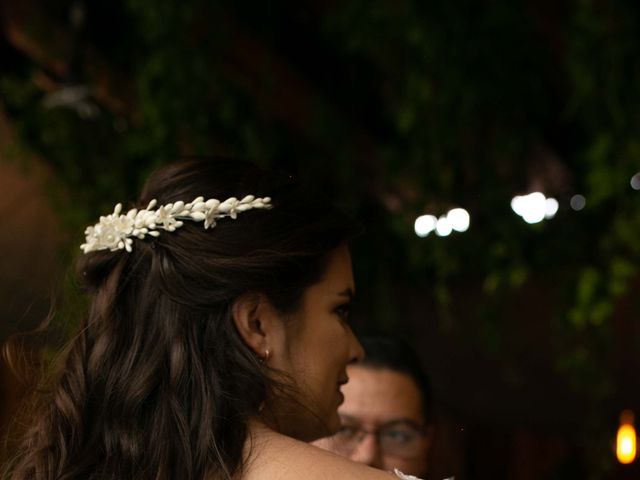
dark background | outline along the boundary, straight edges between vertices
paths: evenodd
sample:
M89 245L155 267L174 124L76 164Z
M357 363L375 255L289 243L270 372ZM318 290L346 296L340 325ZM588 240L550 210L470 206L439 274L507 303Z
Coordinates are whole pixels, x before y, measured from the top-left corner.
M391 332L409 339L423 359L435 391L437 438L431 461L433 479L455 473L458 479L569 479L640 478L637 466L617 466L612 447L621 409L639 410L639 327L640 193L630 187L630 179L640 168L640 3L635 1L407 0L206 1L202 0L4 0L0 1L0 341L37 323L48 314L50 293L74 296L66 268L78 251L83 229L119 201L132 200L148 171L183 154L231 155L292 172L325 192L363 223L366 231L353 244L358 296L354 322L358 330ZM413 231L414 218L425 213L439 215L458 205L471 212L471 227L466 233L418 238ZM511 197L537 190L559 200L556 218L529 226L510 209ZM0 420L5 426L19 401L21 385L4 366L0 370ZM62 329L72 329L75 307L58 306ZM568 204L573 194L585 195L586 208L574 212Z

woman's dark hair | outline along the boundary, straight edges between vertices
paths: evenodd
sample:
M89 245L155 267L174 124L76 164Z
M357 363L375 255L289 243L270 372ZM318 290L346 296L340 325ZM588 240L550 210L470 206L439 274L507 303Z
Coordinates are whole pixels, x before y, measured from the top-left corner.
M431 419L431 409L432 399L430 383L417 355L410 345L396 337L370 336L359 339L365 351L365 358L359 362L359 366L378 369L388 369L409 376L415 383L421 395L423 414L428 423Z
M190 159L161 168L150 177L136 206L143 209L153 197L160 205L181 200L187 202L199 196L222 199L250 195L272 197L273 209L244 211L235 219L222 219L214 228L204 229L202 223L186 221L176 232L161 232L160 237L134 241L132 253L103 251L82 255L76 268L91 299L90 307L70 347L51 393L39 403L40 411L8 476L12 479L175 479L231 478L242 470L248 419L268 410L283 390L264 363L243 343L232 320L231 307L243 293L263 294L285 316L299 308L305 290L322 278L329 253L346 241L353 232L352 222L330 204L311 195L288 176L278 176L243 162L230 160Z

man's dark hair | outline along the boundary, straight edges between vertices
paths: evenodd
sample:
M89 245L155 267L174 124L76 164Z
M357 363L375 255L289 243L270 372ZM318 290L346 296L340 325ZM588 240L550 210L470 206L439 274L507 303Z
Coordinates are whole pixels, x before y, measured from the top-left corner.
M395 337L370 336L359 339L365 351L365 357L358 365L363 367L379 369L387 369L408 375L416 384L421 394L423 411L426 421L430 422L432 398L430 384L427 376L423 368L420 360L414 350L407 342Z

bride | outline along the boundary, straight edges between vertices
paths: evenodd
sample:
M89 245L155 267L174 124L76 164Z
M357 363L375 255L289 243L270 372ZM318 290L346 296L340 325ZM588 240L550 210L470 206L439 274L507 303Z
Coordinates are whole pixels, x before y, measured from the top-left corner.
M410 478L371 469L305 443L335 432L340 425L337 410L343 399L340 387L347 382L346 366L361 359L364 352L349 327L349 307L355 290L347 241L353 232L351 221L324 200L314 198L289 177L279 177L238 161L193 159L167 166L151 175L135 208L125 213L121 206L87 229L77 272L90 298L89 308L55 376L49 379L48 394L35 398L32 423L4 476L9 479L219 479L262 480Z

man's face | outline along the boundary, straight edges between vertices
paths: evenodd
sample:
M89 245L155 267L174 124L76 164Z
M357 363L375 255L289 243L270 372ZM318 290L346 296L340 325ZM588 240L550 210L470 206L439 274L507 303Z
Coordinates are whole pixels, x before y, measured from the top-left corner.
M422 476L426 474L427 456L430 440L423 411L421 394L416 384L410 376L388 369L380 369L363 366L351 366L346 370L350 380L342 389L345 399L339 410L342 423L342 427L339 433L332 437L315 442L317 445L373 467L388 471L397 468L407 474Z

